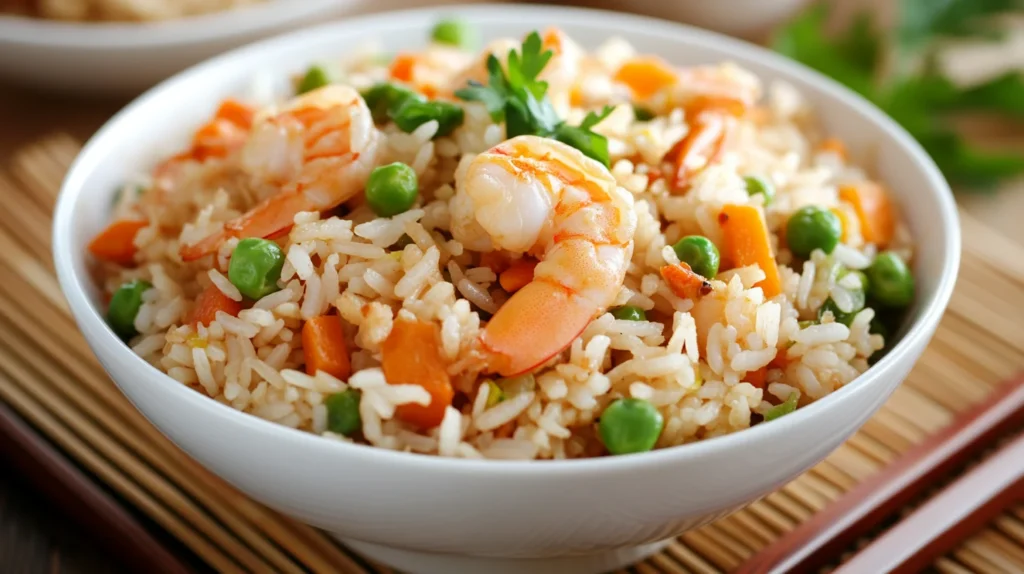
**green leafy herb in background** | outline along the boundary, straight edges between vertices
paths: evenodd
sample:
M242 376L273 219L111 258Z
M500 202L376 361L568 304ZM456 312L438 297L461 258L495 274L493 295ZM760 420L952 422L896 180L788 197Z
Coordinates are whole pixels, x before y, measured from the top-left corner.
M966 112L991 114L1017 121L1024 120L1024 72L1010 72L973 86L958 86L942 74L935 63L945 38L999 38L998 16L1016 9L1024 9L1024 0L899 0L898 24L890 37L884 36L869 13L859 14L845 31L836 34L826 33L827 5L816 4L776 33L772 45L777 51L832 77L872 101L908 130L934 159L951 183L978 189L990 188L1002 180L1024 174L1024 155L984 150L973 145L954 130L949 121L951 114ZM894 56L889 67L884 59L889 52Z

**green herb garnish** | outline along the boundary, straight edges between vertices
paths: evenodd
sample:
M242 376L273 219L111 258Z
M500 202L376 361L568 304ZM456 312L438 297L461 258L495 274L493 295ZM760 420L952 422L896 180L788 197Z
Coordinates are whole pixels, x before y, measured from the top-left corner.
M869 99L904 127L932 157L951 183L978 189L990 188L1002 180L1024 174L1024 154L980 149L956 132L949 120L955 113L974 112L1019 119L1024 118L1024 73L1015 70L972 86L959 86L944 75L937 64L946 38L992 38L1000 36L997 17L1018 8L1024 8L1024 0L899 0L899 21L891 37L885 38L869 13L860 13L846 30L838 34L826 33L827 6L820 2L779 30L772 41L774 49L833 78ZM891 52L893 61L882 61Z
M602 163L606 167L610 167L610 161L608 149L608 142L606 137L595 132L591 129L614 111L614 106L605 106L600 113L589 112L578 127L570 126L564 123L557 126L553 135L554 139L575 147L589 157Z
M505 121L507 137L511 138L521 135L534 135L556 139L574 147L608 167L609 163L608 143L605 137L592 131L593 127L611 113L614 108L608 105L599 113L590 112L579 126L569 126L558 117L546 94L548 83L537 78L553 55L552 50L542 50L541 38L537 32L531 32L524 41L519 52L512 50L508 55L507 69L503 69L500 60L493 54L487 58L488 81L486 85L471 80L466 87L456 91L455 95L463 100L483 102L495 122Z

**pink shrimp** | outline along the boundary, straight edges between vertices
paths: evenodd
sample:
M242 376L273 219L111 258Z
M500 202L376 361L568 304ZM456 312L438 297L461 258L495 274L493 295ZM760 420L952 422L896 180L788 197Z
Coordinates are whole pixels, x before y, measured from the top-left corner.
M485 251L499 249L531 255L539 259L532 281L518 290L493 316L479 337L478 348L487 369L508 377L532 370L566 348L594 317L605 311L619 292L633 249L633 236L638 222L631 196L618 186L607 168L562 142L535 136L517 136L477 156L460 179L451 206L453 236L471 249Z
M357 91L347 86L332 85L301 95L290 102L279 112L258 118L242 150L241 164L255 179L282 188L279 192L267 198L240 217L225 223L223 229L193 244L182 245L179 252L183 260L191 261L216 252L223 242L232 237L272 237L291 227L297 213L305 211L323 211L336 207L362 190L371 171L377 164L382 135L374 127L371 113Z

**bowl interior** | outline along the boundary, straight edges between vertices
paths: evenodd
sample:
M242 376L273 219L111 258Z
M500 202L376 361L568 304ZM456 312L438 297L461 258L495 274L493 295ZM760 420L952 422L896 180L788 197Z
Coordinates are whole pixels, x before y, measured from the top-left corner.
M614 13L552 7L495 6L458 7L459 15L481 29L484 37L515 36L554 24L560 26L587 48L594 48L610 36L623 36L641 52L655 53L681 65L733 60L769 81L779 79L791 83L811 101L827 131L843 139L856 157L869 161L869 168L889 186L912 230L916 245L917 298L900 343L887 357L857 381L786 418L797 425L806 412L829 408L854 386L870 384L895 365L905 351L930 336L951 292L959 260L959 232L951 192L932 162L903 130L870 104L826 78L764 50L711 33L661 21ZM432 24L451 9L439 8L374 16L317 27L237 50L188 70L154 88L122 111L94 136L75 163L64 184L55 219L54 250L62 287L93 346L119 346L117 361L142 362L103 325L99 292L90 278L83 246L108 220L110 201L117 187L183 146L196 126L209 116L223 97L249 95L255 77L273 78L270 89L284 89L284 79L313 62L341 56L369 43L378 43L391 52L421 47ZM666 451L691 451L742 440L741 434L773 432L768 424L744 432ZM195 393L152 370L175 393ZM207 400L229 418L247 416ZM633 458L673 456L657 451ZM615 460L593 460L588 464L613 465ZM337 448L355 448L338 443Z

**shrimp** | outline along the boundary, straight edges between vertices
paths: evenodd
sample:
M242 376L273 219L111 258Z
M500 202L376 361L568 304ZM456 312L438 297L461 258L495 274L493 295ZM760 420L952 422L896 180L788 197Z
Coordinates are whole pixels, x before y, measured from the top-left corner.
M747 114L760 96L760 85L758 80L733 66L727 65L690 68L679 71L678 81L672 89L670 100L681 103L685 110L690 130L669 152L666 159L674 164L673 193L682 193L687 190L695 177L709 165L719 159L737 125L737 119Z
M215 252L230 237L271 237L291 227L296 214L305 211L323 211L341 204L363 189L371 171L377 165L383 137L374 126L371 114L358 92L348 86L330 85L294 98L278 113L266 113L258 118L242 150L241 164L255 179L278 187L280 191L268 197L240 217L225 223L223 230L190 245L181 245L180 254L184 261L191 261Z
M246 105L233 99L226 99L218 108L214 116L195 132L189 149L173 156L160 164L154 169L153 176L158 188L168 190L174 187L174 173L183 162L190 161L204 162L210 159L223 159L237 151L244 145L254 120L254 111Z
M669 101L675 106L682 106L692 116L698 111L714 110L737 117L742 116L752 108L761 95L760 79L730 63L714 66L701 66L677 70L677 80L669 92Z
M633 250L633 238L637 223L632 197L618 185L608 170L574 148L557 141L525 134L504 142L474 158L458 180L456 194L451 202L453 236L471 249L485 251L499 249L535 256L539 261L531 281L516 291L491 319L477 340L477 349L486 369L508 377L530 371L566 348L595 316L605 311L620 290Z
M548 82L548 95L556 109L567 110L574 92L579 99L582 90L578 85L586 55L584 50L563 31L558 28L552 27L546 30L542 37L542 49L551 51L553 55L538 78Z

